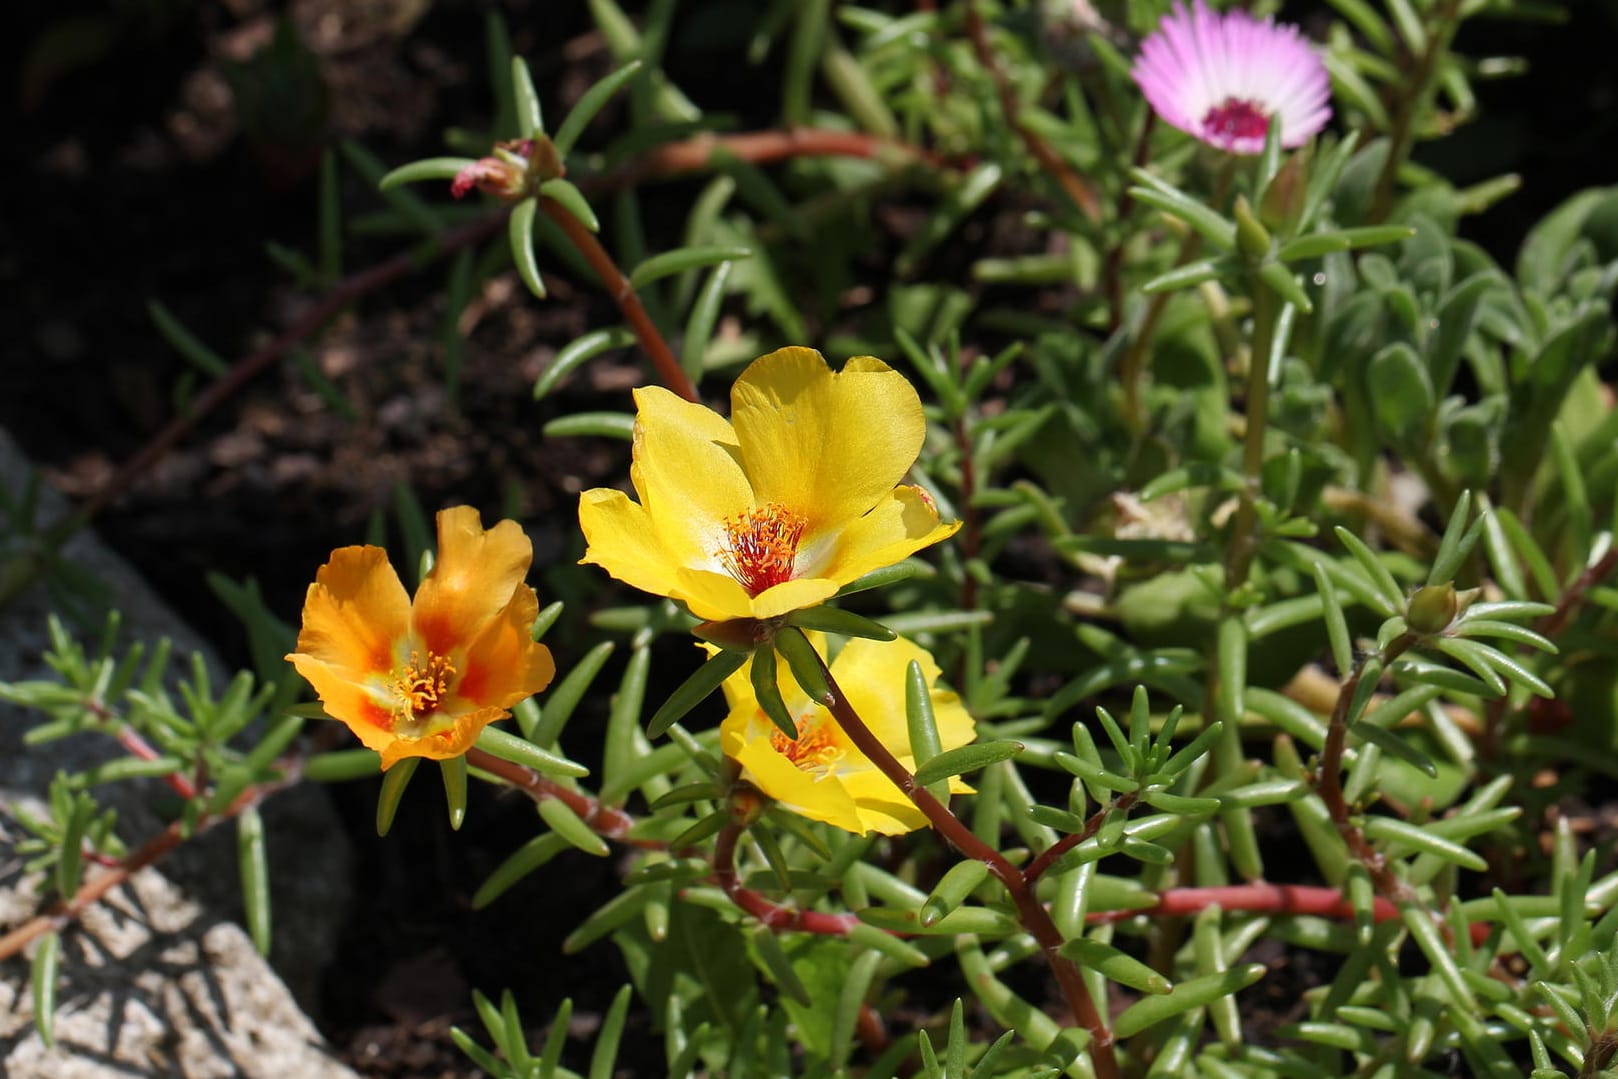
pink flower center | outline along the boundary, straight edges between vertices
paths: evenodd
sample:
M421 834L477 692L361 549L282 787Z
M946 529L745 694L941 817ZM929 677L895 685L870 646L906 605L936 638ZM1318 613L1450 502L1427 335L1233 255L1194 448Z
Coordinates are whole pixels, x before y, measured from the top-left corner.
M392 686L397 702L394 714L395 722L410 725L419 723L436 713L442 700L449 695L449 686L457 671L447 658L429 651L424 661L419 653L413 651L408 662L401 668L393 672Z
M718 558L749 595L756 597L771 587L793 579L797 549L807 523L803 517L775 503L768 503L762 507L727 518L724 522L726 546L717 553Z
M1270 123L1270 115L1258 102L1231 97L1209 109L1202 119L1202 127L1209 137L1222 142L1227 146L1250 139L1262 141L1267 135Z

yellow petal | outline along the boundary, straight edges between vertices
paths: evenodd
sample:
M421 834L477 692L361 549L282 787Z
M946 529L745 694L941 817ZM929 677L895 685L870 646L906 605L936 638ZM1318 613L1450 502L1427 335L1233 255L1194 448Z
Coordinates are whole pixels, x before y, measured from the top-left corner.
M875 570L895 564L919 550L948 538L961 526L959 522L940 523L935 504L921 489L911 486L902 486L886 494L868 514L848 524L838 533L829 537L826 552L814 555L814 573L845 584Z
M840 782L854 802L863 831L875 831L885 835L899 835L925 827L929 824L924 814L884 775L873 766L869 769L840 776Z
M768 735L757 719L747 719L734 713L721 725L721 748L742 766L749 780L763 792L786 808L800 815L860 834L864 828L854 802L835 777L820 778L800 769L771 746Z
M752 617L763 620L777 617L797 610L816 606L831 598L841 586L838 581L818 577L793 579L771 587L752 599Z
M554 676L555 666L549 649L531 639L531 629L538 612L537 596L532 588L521 584L505 610L492 620L469 646L460 662L461 670L453 690L454 698L482 707L508 708L545 688Z
M469 642L496 616L504 610L527 572L532 558L532 543L516 521L504 520L485 532L477 510L463 506L447 509L437 514L438 548L436 563L418 589L413 608L413 623L417 638L432 654L447 655Z
M753 600L736 580L727 574L706 569L674 567L674 585L665 594L684 602L695 616L706 621L720 621L755 617Z
M617 490L598 488L581 493L579 508L579 522L587 543L587 549L581 563L599 565L614 577L638 589L657 595L670 596L676 591L675 576L678 566L659 542L651 521L644 508Z
M752 490L759 503L775 502L805 516L810 537L863 515L898 484L914 462L925 438L925 419L917 392L903 376L872 357L856 357L834 374L817 351L797 347L778 350L754 362L739 377L732 390L732 423Z
M875 735L897 757L909 757L910 749L905 698L908 664L917 661L929 686L942 749L954 749L973 740L975 723L953 692L933 686L941 672L932 655L906 638L885 642L856 638L849 641L830 666L833 675L851 705Z
M635 390L637 408L632 479L661 546L677 566L719 569L718 553L724 540L723 520L753 507L752 492L737 455L735 434L728 422L706 407L686 401L664 389L652 387Z
M296 652L362 677L366 672L391 671L395 653L408 634L410 600L382 548L352 546L333 550L330 560L319 569L316 580L307 591Z

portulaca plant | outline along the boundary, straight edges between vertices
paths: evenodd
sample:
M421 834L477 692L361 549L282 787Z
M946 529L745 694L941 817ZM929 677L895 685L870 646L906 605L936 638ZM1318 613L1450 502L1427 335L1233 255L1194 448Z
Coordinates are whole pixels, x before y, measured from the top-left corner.
M298 632L255 673L270 735L245 751L199 736L219 704L200 691L152 708L161 674L57 638L57 682L0 687L48 715L41 735L112 734L185 797L192 831L233 821L251 838L258 800L287 782L383 773L376 824L385 833L422 757L437 762L457 828L472 779L521 792L539 808L533 832L475 891L482 908L551 864L610 856L616 887L585 899L563 954L510 961L578 965L615 948L631 977L588 1040L570 1033L571 1001L538 1014L476 996L481 1027L454 1034L472 1063L496 1077L613 1076L625 1058L676 1076L1607 1076L1618 1046L1618 877L1609 836L1572 829L1574 803L1616 774L1618 421L1610 385L1618 256L1606 226L1618 199L1608 188L1578 194L1531 233L1513 269L1457 233L1513 185L1457 186L1411 154L1473 118L1476 59L1455 52L1456 32L1475 16L1523 14L1512 3L1335 0L1305 28L1276 21L1273 6L944 2L891 11L849 4L775 4L757 26L758 78L780 81L780 116L768 130L734 133L685 96L662 65L675 5L652 4L640 23L606 0L590 4L617 65L548 129L529 67L491 36L500 111L488 136L378 178L390 214L419 223L430 256L493 243L480 273L515 273L524 303L546 303L548 276L604 291L618 315L558 348L534 388L554 439L601 439L621 467L566 515L567 555L537 568L524 524L457 503L437 512L436 549L403 552L419 580L413 599L382 546L342 546L312 576ZM154 851L120 844L81 784L65 778L50 819L29 822L54 897L0 951L33 950L36 1021L49 1030L59 945L74 916ZM645 377L607 413L567 409L567 381L609 352L635 357ZM669 175L696 176L684 220L647 227L639 189ZM304 723L344 723L359 747L305 756ZM267 940L263 889L248 888L250 919Z

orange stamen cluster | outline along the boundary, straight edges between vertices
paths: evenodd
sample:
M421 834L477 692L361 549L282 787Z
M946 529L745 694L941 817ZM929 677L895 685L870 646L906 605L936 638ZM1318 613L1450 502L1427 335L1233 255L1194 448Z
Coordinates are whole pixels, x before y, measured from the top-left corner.
M419 652L412 651L409 660L403 668L395 671L392 686L399 704L395 714L396 720L418 723L434 714L438 709L440 703L449 693L449 685L457 671L447 658L429 651L424 663Z
M751 596L758 596L769 588L794 578L797 549L807 523L803 517L775 503L768 503L764 506L724 519L727 544L716 554L726 568Z
M843 755L843 749L835 743L831 731L826 725L809 720L798 721L799 737L792 741L778 728L771 728L770 743L773 749L784 756L800 770L826 775Z

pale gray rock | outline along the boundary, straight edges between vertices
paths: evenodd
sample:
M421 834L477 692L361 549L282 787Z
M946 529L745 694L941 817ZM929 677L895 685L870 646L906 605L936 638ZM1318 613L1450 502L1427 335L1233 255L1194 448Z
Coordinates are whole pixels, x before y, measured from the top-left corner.
M234 828L227 823L182 846L155 869L146 870L63 934L56 1050L46 1050L33 1027L26 961L0 962L0 1075L8 1079L141 1076L344 1076L353 1074L333 1061L296 1001L314 1006L320 969L331 953L347 907L348 849L324 790L307 783L271 797L262 807L271 866L274 970L258 956L238 924L240 902ZM24 833L8 812L13 805L37 806L58 769L80 769L118 754L106 738L76 736L30 748L22 740L39 717L0 703L0 933L25 921L38 909L38 887L22 875L15 845ZM177 655L201 651L223 684L224 672L209 648L158 599L130 567L86 532L68 541L71 560L106 585L108 598L124 615L123 641L171 638ZM46 677L47 616L52 604L44 588L35 585L0 610L0 682ZM159 784L112 783L96 789L97 799L118 809L118 833L133 849L160 831L167 823L154 809L166 792ZM0 430L0 486L17 493L29 467L7 435ZM41 497L44 519L53 520L64 507L48 490Z

